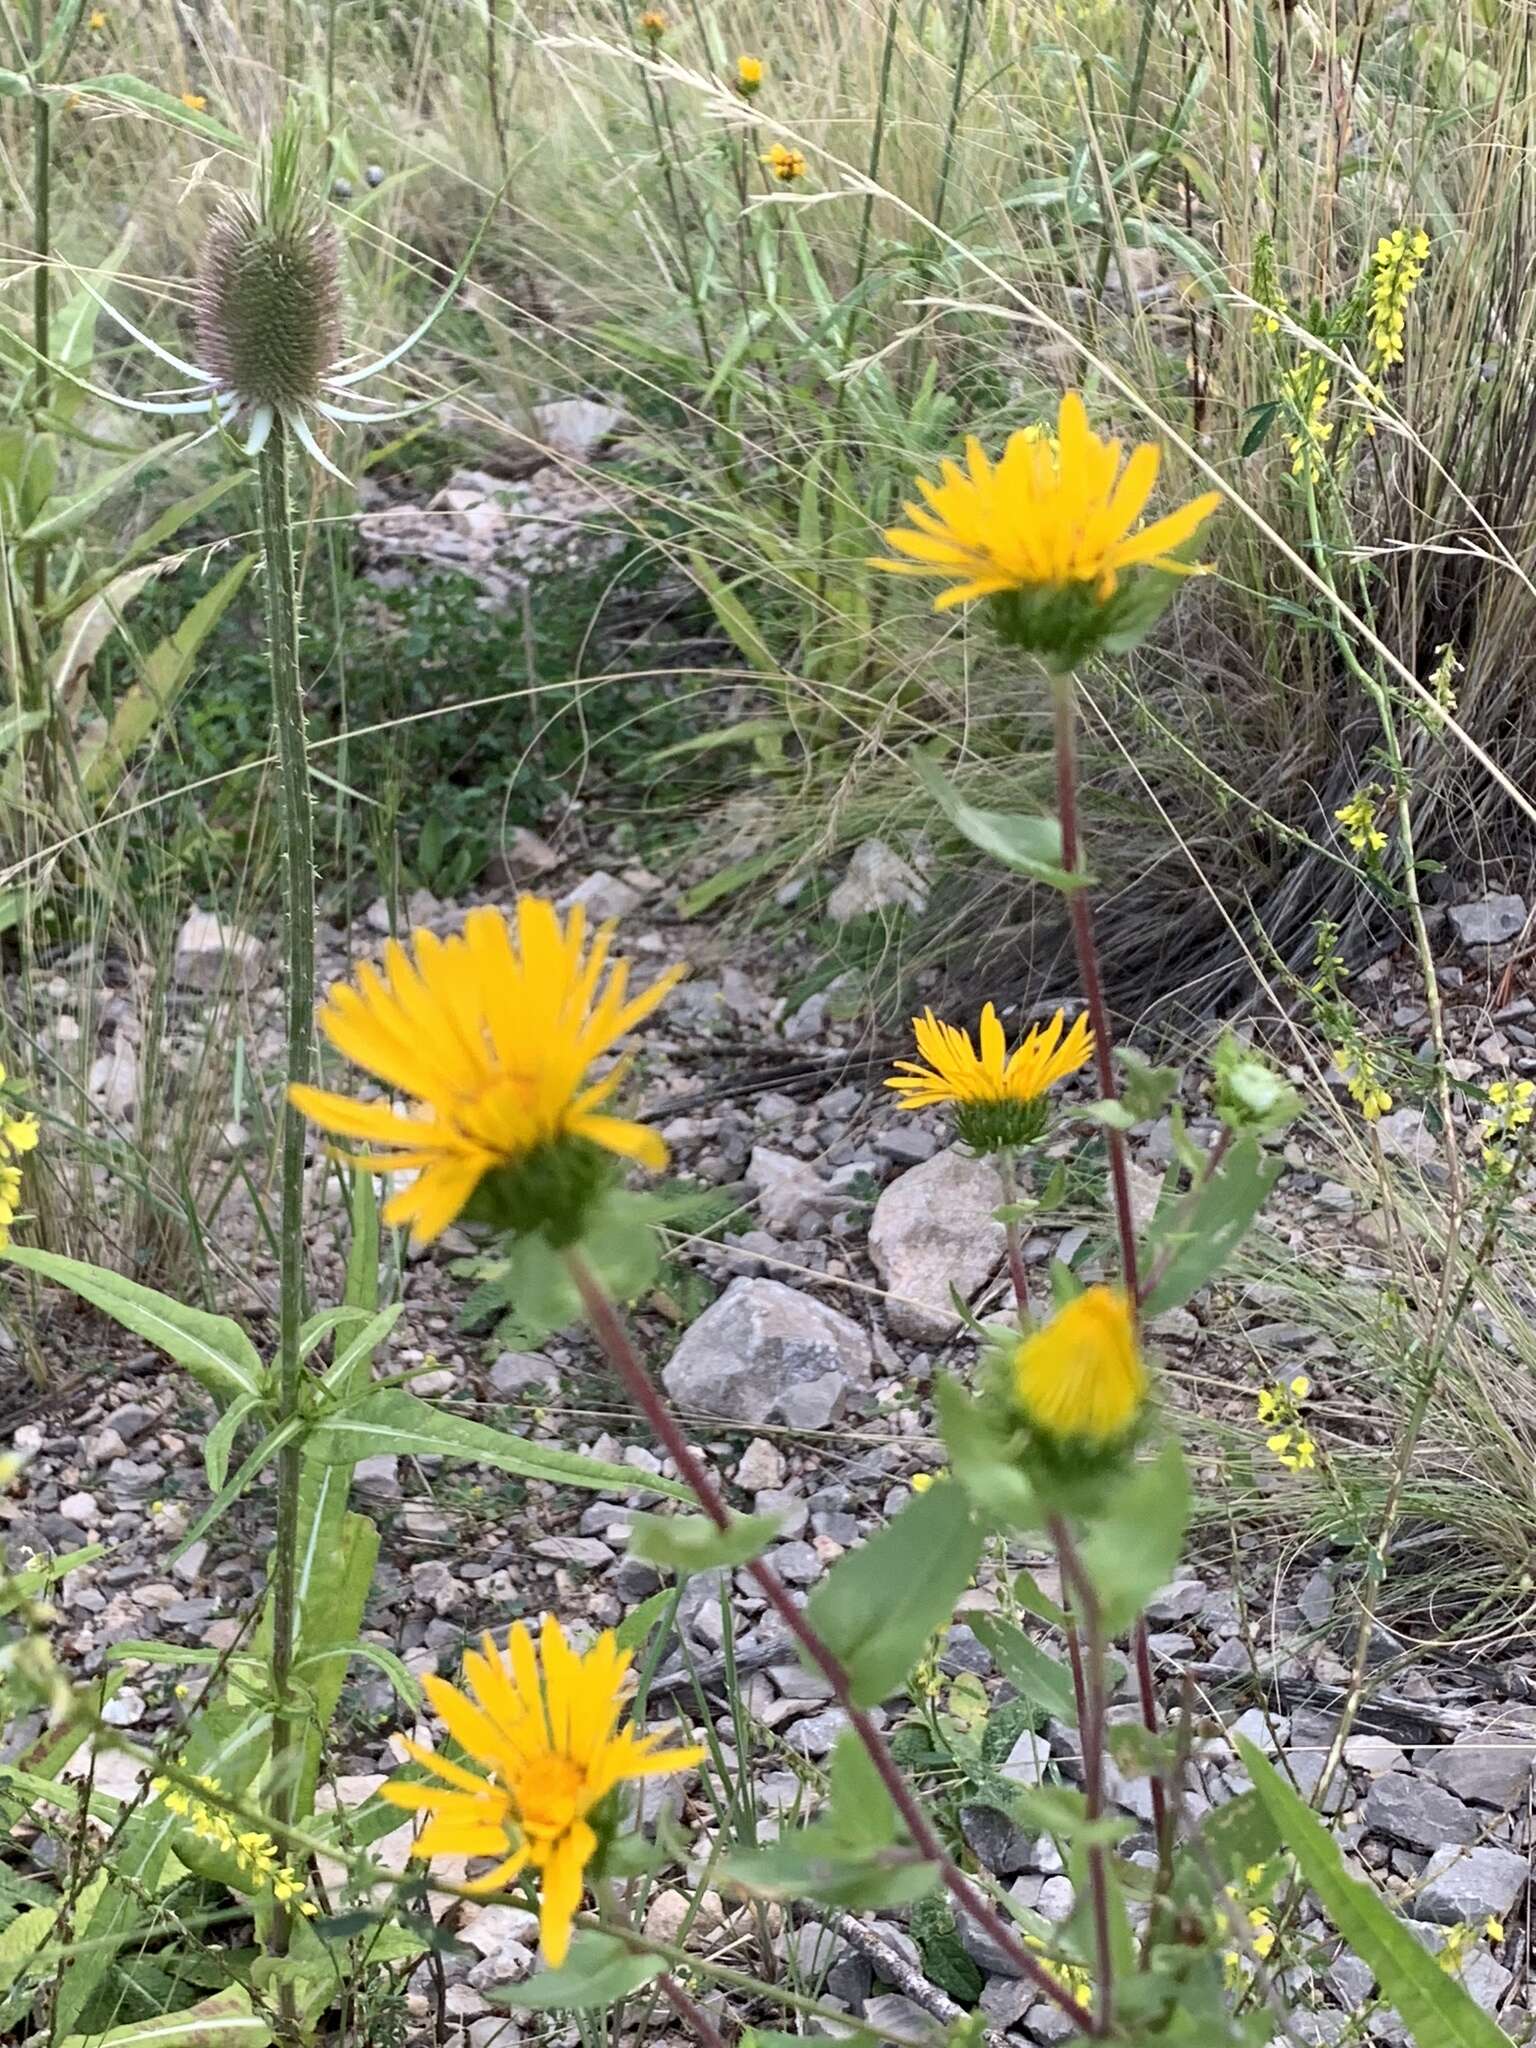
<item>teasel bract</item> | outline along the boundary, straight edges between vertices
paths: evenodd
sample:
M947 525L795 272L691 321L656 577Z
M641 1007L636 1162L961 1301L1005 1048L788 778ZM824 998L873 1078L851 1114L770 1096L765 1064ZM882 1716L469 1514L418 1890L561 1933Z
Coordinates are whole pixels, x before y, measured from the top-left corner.
M253 193L225 202L208 227L198 277L195 307L199 362L179 357L144 333L88 284L86 288L113 320L153 355L194 383L144 400L85 385L96 397L138 412L172 416L214 415L207 435L243 428L243 452L255 458L279 423L318 465L347 482L319 444L315 423L381 423L405 418L415 407L397 407L363 393L358 388L402 359L428 332L459 288L478 243L478 233L447 288L423 320L402 342L370 362L347 367L344 357L344 310L340 245L334 229L304 182L302 126L290 115L265 149Z

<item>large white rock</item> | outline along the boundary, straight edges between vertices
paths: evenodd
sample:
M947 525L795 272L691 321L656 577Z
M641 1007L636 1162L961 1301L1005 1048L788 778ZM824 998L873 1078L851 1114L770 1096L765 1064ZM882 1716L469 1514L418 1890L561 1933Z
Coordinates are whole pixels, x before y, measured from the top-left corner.
M175 980L184 987L211 994L225 987L251 991L261 984L265 949L261 940L220 918L217 913L195 909L188 915L176 937L173 965Z
M913 867L885 842L875 837L862 843L853 854L843 880L830 892L825 909L834 922L843 924L858 916L902 909L919 912L926 906L927 887Z
M888 1291L887 1318L894 1332L921 1342L941 1342L961 1326L951 1302L951 1287L969 1299L995 1269L1006 1254L1006 1231L993 1214L1007 1199L1000 1173L989 1161L949 1149L910 1169L886 1187L877 1201L869 1231L869 1253Z
M840 1413L852 1386L869 1384L873 1357L871 1343L863 1328L826 1304L773 1279L738 1277L685 1334L661 1375L669 1396L686 1412L756 1425L774 1421L798 1428L824 1428Z

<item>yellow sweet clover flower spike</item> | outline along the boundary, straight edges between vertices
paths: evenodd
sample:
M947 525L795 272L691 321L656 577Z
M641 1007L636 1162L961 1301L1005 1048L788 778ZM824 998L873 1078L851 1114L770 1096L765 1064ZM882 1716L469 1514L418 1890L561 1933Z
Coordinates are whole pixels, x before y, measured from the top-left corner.
M735 89L742 97L750 99L757 94L763 83L765 68L763 60L756 56L744 54L738 57L734 83Z
M587 1874L616 1818L609 1795L622 1783L688 1767L704 1759L702 1746L665 1748L663 1735L618 1728L621 1693L631 1658L607 1631L583 1654L570 1646L558 1621L545 1617L537 1651L527 1626L518 1621L509 1632L505 1657L489 1633L464 1657L466 1692L429 1673L421 1684L450 1735L478 1771L402 1736L401 1744L430 1780L392 1779L379 1789L382 1799L428 1816L411 1852L416 1856L497 1857L496 1867L469 1885L470 1891L495 1892L530 1870L538 1882L541 1950L546 1962L557 1969L566 1957Z
M1334 425L1324 416L1331 391L1331 377L1323 372L1316 362L1308 361L1283 375L1282 394L1293 415L1293 430L1285 439L1292 458L1292 475L1316 482L1326 465L1327 444L1333 435Z
M1312 1394L1312 1384L1308 1376L1298 1373L1284 1386L1277 1384L1260 1390L1257 1405L1259 1422L1265 1425L1276 1425L1266 1439L1266 1447L1287 1470L1294 1472L1315 1469L1317 1447L1300 1413L1301 1406Z
M1491 1083L1487 1092L1490 1114L1481 1121L1482 1162L1496 1178L1507 1179L1517 1173L1523 1154L1523 1144L1519 1134L1528 1129L1536 1112L1536 1084L1526 1079L1513 1083L1502 1080Z
M10 1102L0 1097L0 1250L10 1242L11 1228L22 1205L23 1170L18 1162L38 1146L40 1135L38 1120L32 1113L16 1110ZM0 1089L5 1086L5 1069L0 1064Z
M1155 615L1142 586L1149 570L1171 577L1201 573L1200 568L1177 557L1221 502L1213 490L1145 525L1139 524L1156 484L1162 453L1159 443L1141 444L1123 461L1122 443L1102 438L1091 428L1081 395L1071 390L1061 400L1054 442L1037 431L1013 433L995 464L972 435L967 439L965 466L943 460L938 483L917 479L923 502L903 506L910 524L885 530L883 538L896 557L872 557L872 566L900 575L940 580L948 585L933 601L937 612L976 599L991 599L994 625L1008 643L1068 667L1111 638L1144 633ZM1160 605L1171 594L1153 589Z
M305 1882L292 1865L284 1861L273 1838L263 1830L239 1830L226 1812L162 1776L151 1781L151 1789L172 1814L186 1822L196 1836L230 1857L243 1878L257 1891L270 1887L277 1902L287 1904L300 1899L299 1912L306 1917L315 1917L320 1909L304 1897ZM194 1781L207 1793L219 1798L222 1792L216 1780L203 1773Z
M1387 834L1375 824L1379 791L1373 786L1362 790L1334 812L1335 820L1343 825L1348 843L1354 852L1370 856L1378 855L1388 844Z
M1049 1090L1083 1067L1093 1054L1093 1039L1085 1014L1068 1027L1060 1009L1049 1022L1032 1028L1011 1052L995 1006L989 1002L982 1010L976 1042L965 1029L939 1021L931 1008L912 1023L920 1061L901 1060L883 1085L897 1092L899 1107L907 1112L948 1105L956 1110L956 1132L971 1149L987 1154L1035 1141L1045 1128Z
M355 982L333 985L319 1015L322 1030L339 1053L415 1104L414 1114L305 1086L289 1090L294 1105L324 1131L369 1146L355 1161L373 1173L412 1173L413 1181L384 1204L384 1221L409 1226L416 1244L432 1241L476 1200L479 1216L503 1229L544 1232L553 1243L572 1243L615 1157L657 1170L667 1163L667 1147L650 1127L615 1116L606 1106L625 1078L622 1060L594 1080L591 1068L658 1007L685 971L673 966L639 995L629 994L627 961L610 957L612 926L590 933L580 905L562 915L543 898L524 896L511 919L489 906L469 911L461 932L446 939L418 929L409 947L390 941L383 971L364 965Z
M1147 1395L1147 1377L1128 1300L1121 1290L1095 1285L1064 1305L1045 1325L1020 1341L1012 1360L1012 1386L1015 1403L1036 1432L1053 1445L1079 1444L1093 1450L1103 1449L1126 1437L1139 1419Z
M1369 333L1370 347L1381 370L1403 361L1407 305L1422 277L1431 247L1427 233L1421 228L1411 232L1401 226L1379 240L1371 258Z
M787 184L797 182L806 175L807 163L802 152L775 141L760 160L778 181Z

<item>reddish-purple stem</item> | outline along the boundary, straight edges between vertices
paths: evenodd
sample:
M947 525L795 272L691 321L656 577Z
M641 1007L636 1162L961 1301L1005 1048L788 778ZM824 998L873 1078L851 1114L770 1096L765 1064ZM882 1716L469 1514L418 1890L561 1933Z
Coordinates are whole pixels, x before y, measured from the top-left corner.
M774 1570L759 1557L746 1565L769 1605L811 1663L822 1673L872 1761L920 1857L935 1864L950 1896L1007 1955L1014 1968L1086 2034L1096 2031L1095 2018L1052 1978L1015 1929L973 1885L950 1856L867 1711L853 1700L849 1676L837 1657L816 1633ZM570 1251L566 1260L592 1329L620 1381L707 1516L720 1530L729 1527L732 1517L719 1490L646 1371L611 1300L579 1252Z

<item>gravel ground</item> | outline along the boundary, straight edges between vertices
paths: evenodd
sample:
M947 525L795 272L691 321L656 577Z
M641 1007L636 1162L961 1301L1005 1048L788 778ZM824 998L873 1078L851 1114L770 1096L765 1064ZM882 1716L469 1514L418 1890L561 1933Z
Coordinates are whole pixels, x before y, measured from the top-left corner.
M558 851L522 834L495 902L523 878L624 921L625 945L643 972L685 952L694 970L647 1036L640 1085L682 1176L728 1197L708 1238L680 1242L634 1317L643 1344L736 1505L781 1515L773 1561L791 1588L808 1589L942 1461L928 1398L934 1373L970 1359L947 1293L952 1278L982 1314L1005 1300L998 1184L991 1169L950 1149L942 1121L892 1110L866 1019L842 1014L836 984L789 1008L780 992L793 968L769 943L677 918L675 887L590 849ZM357 1472L357 1496L385 1532L367 1634L420 1671L455 1673L466 1638L546 1608L593 1628L615 1624L659 1586L655 1570L625 1555L625 1520L663 1471L579 1331L529 1351L462 1330L469 1238L457 1234L403 1270L406 1309L386 1364L446 1405L632 1468L633 1490L609 1500L422 1458L375 1457ZM31 1462L1 1511L12 1556L106 1546L62 1582L57 1649L77 1677L102 1673L115 1646L136 1639L226 1649L242 1640L259 1597L271 1504L262 1485L168 1571L163 1561L205 1503L199 1449L211 1417L196 1388L73 1305L46 1299L36 1335L57 1369L56 1391L20 1404L8 1434ZM1393 1660L1406 1638L1383 1627L1371 1648L1380 1683L1325 1797L1348 1855L1387 1889L1432 1946L1455 1924L1478 1929L1461 1968L1477 1999L1513 2027L1526 2007L1534 1708L1521 1706L1520 1656ZM1192 1819L1246 1787L1230 1741L1234 1729L1280 1755L1304 1792L1315 1789L1335 1729L1357 1623L1358 1557L1302 1533L1282 1545L1216 1514L1184 1575L1152 1603L1153 1649L1165 1707L1196 1716L1185 1808ZM702 1841L740 1778L753 1788L760 1840L814 1806L844 1717L790 1654L748 1579L689 1581L658 1686L685 1719L714 1714L727 1783L677 1782L655 1790L646 1818L675 1800ZM1258 1385L1306 1371L1319 1434L1379 1449L1389 1438L1330 1329L1297 1318L1295 1291L1262 1276L1162 1317L1153 1334L1220 1509L1222 1428L1262 1439L1252 1414ZM888 1915L873 1931L764 1918L708 1889L689 1940L747 1961L766 1929L803 1983L916 2039L939 2024L945 1968L995 2029L1046 2042L1055 2024L976 1929L958 1929L960 1955ZM1464 1083L1536 1069L1536 1004L1501 981L1525 918L1507 906L1457 905L1443 921L1443 981ZM1378 1294L1388 1273L1379 1220L1313 1140L1293 1136L1259 1267L1318 1266ZM932 1712L953 1713L982 1686L996 1729L1017 1731L988 1767L1021 1784L1076 1771L1070 1732L1024 1727L965 1616L995 1608L1006 1569L1050 1563L1021 1550L985 1566L945 1644ZM445 1906L463 1944L410 1992L422 2020L437 2010L479 2048L514 2031L483 1994L532 1966L531 1926L512 1908ZM260 1063L277 1057L280 997L259 940L191 919L174 970L197 1019L216 990L241 1007ZM1049 1839L1028 1837L983 1796L984 1774L955 1797L969 1851L1021 1908L1060 1922L1073 1894ZM1286 1981L1305 2039L1336 2040L1352 2016L1383 2041L1400 2031L1320 1920L1302 1920ZM356 1804L392 1765L398 1707L382 1672L359 1667L342 1700L329 1798ZM921 900L925 852L870 844L850 864L841 911L858 918ZM151 1744L178 1724L177 1668L127 1656L107 1717ZM1083 1263L1104 1222L1096 1168L1025 1246L1043 1300L1048 1260ZM262 1332L272 1280L253 1213L230 1206L219 1227L231 1301ZM103 1114L123 1114L139 1067L130 1009L105 1026L94 1093ZM1407 964L1388 958L1361 976L1358 991L1409 1044L1424 1027ZM1394 1172L1435 1172L1421 1111L1407 1107L1377 1126ZM388 918L377 904L352 932L327 931L326 978L377 948ZM341 1257L334 1204L313 1232L316 1298L335 1299ZM1139 1187L1148 1194L1170 1153L1166 1124L1135 1133ZM727 1600L749 1716L734 1720L721 1689ZM644 1906L652 1932L677 1933L686 1895L663 1884ZM1258 1454L1259 1492L1294 1501L1307 1484ZM445 929L463 910L417 895L409 921ZM1115 1796L1144 1828L1149 1786L1116 1777ZM1052 1150L1077 1163L1084 1127L1066 1122ZM24 1853L46 1867L57 1851L40 1837ZM403 1858L403 1833L375 1850Z

